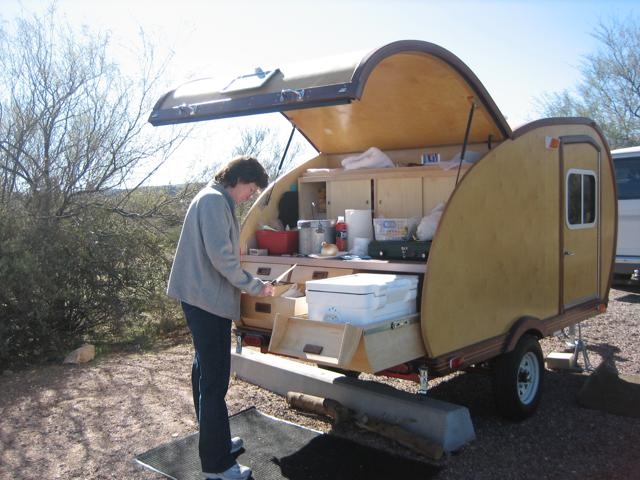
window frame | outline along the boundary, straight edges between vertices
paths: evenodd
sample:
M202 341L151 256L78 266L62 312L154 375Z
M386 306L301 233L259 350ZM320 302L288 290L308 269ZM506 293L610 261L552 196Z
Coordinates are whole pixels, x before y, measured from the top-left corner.
M595 171L586 169L571 168L566 172L565 183L565 203L564 207L565 213L565 224L568 228L573 230L582 229L593 228L597 225L599 208L598 195L598 178ZM582 178L580 184L581 188L580 192L581 196L580 207L580 223L572 223L569 218L570 202L572 201L570 187L570 180L573 175L578 175ZM592 177L594 189L593 192L593 207L594 211L593 220L587 223L584 221L585 213L585 177Z
M636 185L634 188L630 189L633 194L625 194L621 195L621 191L626 191L628 188L624 188L623 181L619 175L621 169L629 167L631 171L640 170L640 152L634 155L622 156L612 155L615 173L616 175L616 185L618 197L618 200L640 200L640 186ZM640 180L631 177L628 181L640 184ZM638 165L634 169L633 165Z

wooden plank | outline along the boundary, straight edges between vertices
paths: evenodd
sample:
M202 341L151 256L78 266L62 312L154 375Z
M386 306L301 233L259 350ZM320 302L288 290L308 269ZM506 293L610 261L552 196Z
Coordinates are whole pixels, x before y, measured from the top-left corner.
M419 177L451 177L455 178L457 175L457 169L444 170L441 166L435 164L412 167L403 167L376 169L365 169L345 170L341 168L330 169L327 171L312 173L302 174L299 179L299 183L310 183L340 181L362 180L382 178L398 178L396 179ZM463 165L462 170L467 172L469 165Z
M419 261L404 261L382 260L373 259L369 260L354 260L324 259L305 257L295 257L295 262L300 266L309 266L315 268L347 268L356 271L387 272L403 273L424 274L426 269L426 263ZM266 263L283 264L292 265L292 256L261 256L241 255L241 262L256 262L261 261Z
M383 420L365 415L359 415L355 423L360 427L383 436L389 438L406 447L429 458L438 460L443 457L444 452L442 446L434 442L418 436L398 425L387 422Z

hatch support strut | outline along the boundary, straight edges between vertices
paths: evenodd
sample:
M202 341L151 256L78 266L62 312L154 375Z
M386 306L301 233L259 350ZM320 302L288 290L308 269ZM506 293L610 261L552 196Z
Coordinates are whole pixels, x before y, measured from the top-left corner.
M471 105L469 113L462 147L456 180L455 184L457 185L459 180L460 174L461 166L463 162L467 147L469 138L470 130L474 113L476 107L476 103L471 96Z
M272 193L275 186L275 182L279 175L290 146L293 136L296 130L295 124L294 126L293 124L292 129L283 153L275 176L274 181L265 200L263 205L266 206L269 204Z

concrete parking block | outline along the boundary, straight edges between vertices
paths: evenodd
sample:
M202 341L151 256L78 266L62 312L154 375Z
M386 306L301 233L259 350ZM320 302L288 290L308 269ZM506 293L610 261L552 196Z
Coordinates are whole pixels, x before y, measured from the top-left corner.
M336 400L359 414L365 414L399 426L441 446L445 452L456 451L476 438L468 409L462 406L402 391L381 383L360 380L338 373L270 354L264 354L244 347L240 354L232 351L231 372L239 378L283 396L288 392L294 391Z

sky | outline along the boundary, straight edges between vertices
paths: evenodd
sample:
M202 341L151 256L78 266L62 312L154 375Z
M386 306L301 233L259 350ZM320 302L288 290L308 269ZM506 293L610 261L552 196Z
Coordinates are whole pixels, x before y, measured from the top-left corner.
M115 39L126 44L142 28L153 40L158 54L174 52L166 79L167 91L191 79L208 76L232 78L260 66L265 69L303 60L356 51L367 51L397 40L414 39L435 43L456 55L477 75L513 129L539 117L537 101L544 95L573 89L581 79L580 67L586 55L593 54L602 46L593 36L598 23L633 16L640 19L640 3L636 0L368 0L175 0L171 1L155 0L57 0L57 9L72 22L111 31ZM251 119L219 120L198 125L193 138L181 147L158 175L158 179L175 183L183 177L188 160L207 161L229 155L240 128ZM3 8L0 14L5 21L21 14L21 8L28 12L43 12L50 3L43 0L1 0Z

